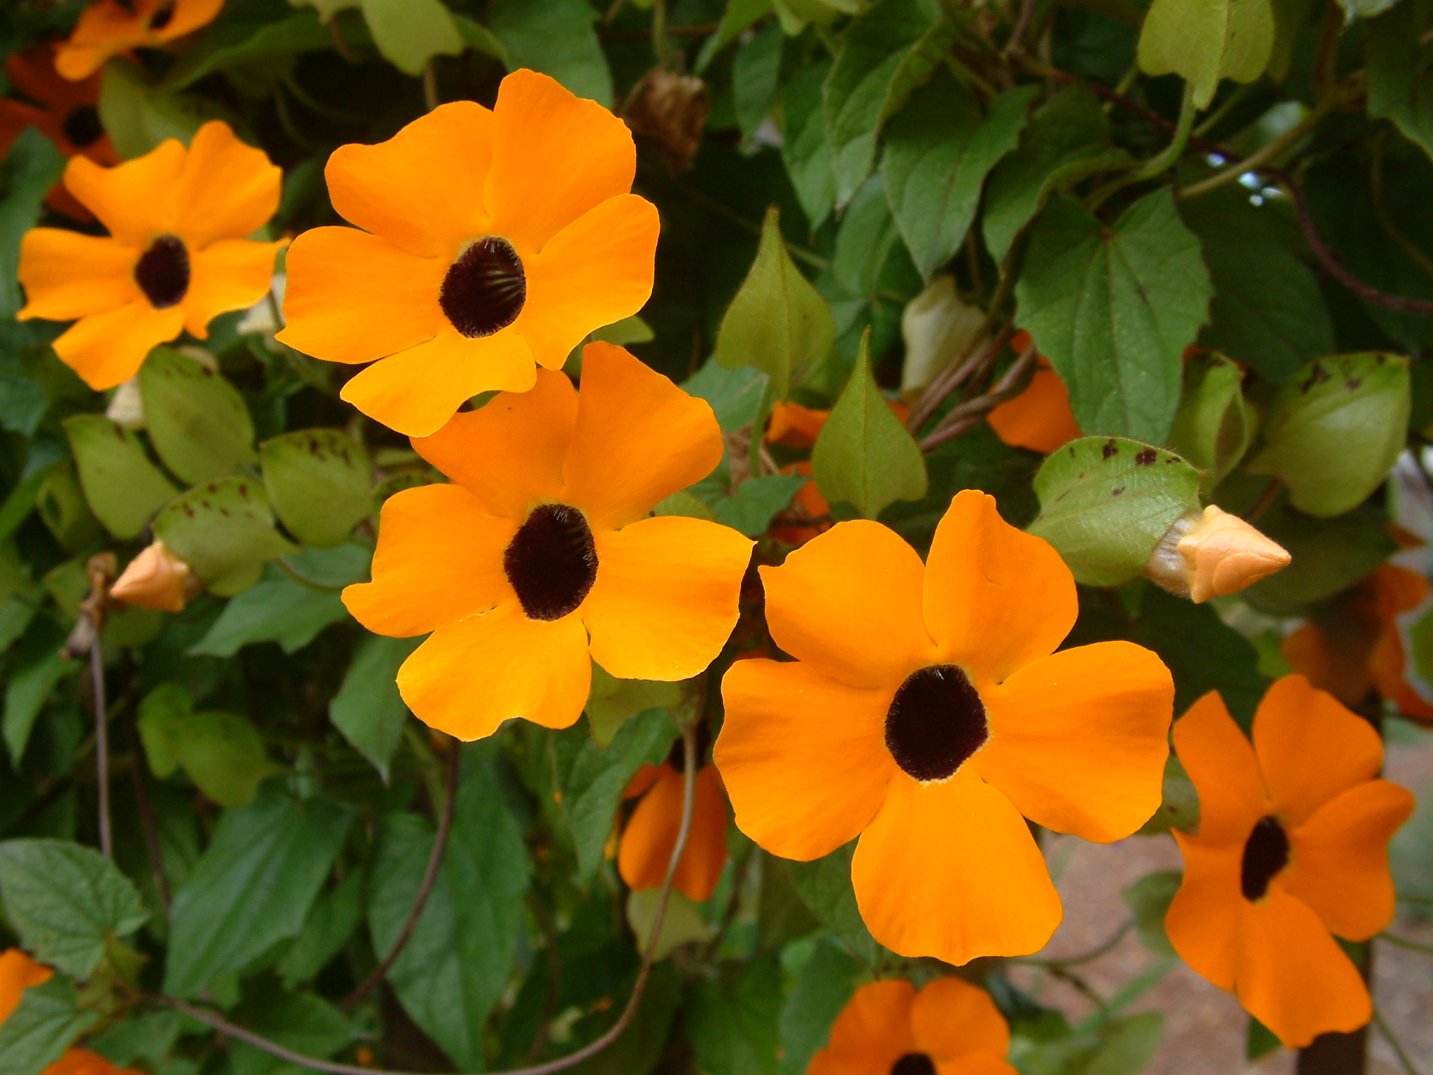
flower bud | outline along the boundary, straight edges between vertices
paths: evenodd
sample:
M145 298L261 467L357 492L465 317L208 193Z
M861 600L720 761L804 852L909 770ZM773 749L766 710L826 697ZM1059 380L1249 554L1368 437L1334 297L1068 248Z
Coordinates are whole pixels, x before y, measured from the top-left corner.
M1212 597L1235 593L1288 565L1292 558L1286 550L1240 518L1210 504L1202 512L1191 511L1180 517L1161 538L1145 567L1146 576L1167 590L1201 603Z
M188 564L170 550L160 541L156 540L142 551L126 568L110 589L110 597L128 604L159 611L178 612L200 592L201 585Z

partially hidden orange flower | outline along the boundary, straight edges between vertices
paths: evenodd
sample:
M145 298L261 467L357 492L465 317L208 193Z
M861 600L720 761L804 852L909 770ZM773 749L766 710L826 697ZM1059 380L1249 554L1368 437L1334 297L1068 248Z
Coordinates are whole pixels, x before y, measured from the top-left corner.
M1008 1025L987 992L956 977L942 977L931 981L918 991L909 980L888 979L865 984L855 992L832 1025L829 1044L815 1055L807 1069L807 1075L1018 1075L1006 1058L1012 1041Z
M821 857L859 836L851 873L860 912L876 940L898 953L962 964L978 956L1026 954L1043 947L1062 919L1061 902L1025 820L1104 843L1130 835L1160 804L1174 685L1155 654L1129 642L1109 642L1053 652L1074 625L1077 607L1073 576L1051 546L1002 522L991 497L971 489L957 494L936 530L927 565L894 531L870 521L842 522L789 555L779 568L761 567L770 636L797 661L746 660L735 663L722 681L726 715L715 753L741 831L771 853L801 861Z
M590 331L638 312L651 292L659 220L654 205L629 192L635 175L635 148L623 122L595 101L579 99L549 77L521 69L503 79L492 111L469 100L444 104L377 145L344 145L331 156L325 172L334 208L357 228L321 227L298 236L287 259L286 326L277 338L319 360L372 364L345 383L341 397L378 421L412 437L433 434L469 397L487 390L527 391L540 367L558 370Z
M680 826L684 791L684 759L682 742L678 739L668 759L660 765L642 765L625 790L623 797L639 799L619 838L617 862L620 877L633 891L657 890L663 885ZM694 902L704 902L712 896L726 864L726 832L730 813L717 768L700 764L695 777L693 811L687 842L674 875L674 886Z
M221 313L246 308L260 299L270 287L275 254L284 243L248 241L245 237L266 224L278 206L281 174L262 151L244 144L223 121L210 121L198 130L189 149L171 138L144 156L106 169L83 157L72 158L64 173L64 186L111 232L108 237L43 227L30 230L22 240L18 275L29 299L17 317L78 321L53 343L58 356L96 390L114 387L134 375L153 346L178 338L184 329L204 340L209 322Z
M98 0L82 13L69 38L58 46L56 68L63 77L77 81L95 74L109 58L137 48L157 47L190 33L213 21L223 6L224 0Z
M1170 942L1189 966L1214 984L1236 993L1241 1005L1290 1047L1304 1046L1322 1032L1355 1030L1371 1019L1371 1000L1361 975L1333 937L1362 942L1380 932L1392 920L1396 901L1386 853L1390 837L1413 810L1414 798L1403 788L1377 778L1384 755L1376 730L1299 675L1274 682L1254 718L1252 746L1233 721L1217 692L1204 696L1173 727L1174 748L1199 793L1200 815L1198 835L1174 833L1185 861L1185 876L1164 921Z
M0 1025L4 1024L18 1007L26 989L43 984L54 975L50 969L40 964L19 949L12 948L0 952ZM71 1048L66 1051L60 1059L44 1069L42 1075L143 1075L133 1069L119 1069L104 1057L87 1049Z
M1283 640L1282 650L1291 668L1350 707L1361 707L1373 691L1397 706L1401 713L1426 724L1433 724L1433 706L1409 683L1406 672L1407 657L1397 617L1418 607L1428 599L1429 584L1425 576L1395 564L1385 564Z
M350 612L370 630L395 637L433 633L401 666L396 680L404 701L423 722L463 740L486 737L508 718L521 717L555 729L575 722L588 699L592 661L616 677L672 682L699 674L715 658L737 621L739 589L754 542L718 523L673 516L645 518L656 502L710 474L724 454L720 429L708 403L688 395L619 347L595 342L584 349L581 392L559 371L540 371L531 392L499 394L479 410L458 415L434 436L413 440L415 449L453 481L399 492L384 503L371 583L351 585L341 595Z
M1043 355L1038 355L1036 368L1029 384L1022 393L993 408L987 417L989 425L1001 440L1008 445L1048 454L1081 435L1071 407L1068 390L1062 379ZM1028 333L1021 331L1012 336L1010 347L1018 354L1027 348L1031 341Z

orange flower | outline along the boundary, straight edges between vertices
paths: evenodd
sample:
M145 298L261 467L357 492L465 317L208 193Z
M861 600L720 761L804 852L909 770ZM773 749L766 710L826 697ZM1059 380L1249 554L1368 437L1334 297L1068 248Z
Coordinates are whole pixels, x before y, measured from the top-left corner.
M1433 724L1433 707L1410 685L1405 674L1406 656L1397 617L1420 606L1428 598L1429 585L1426 577L1395 564L1384 564L1320 614L1283 640L1283 654L1293 670L1308 677L1315 686L1328 691L1346 705L1358 708L1374 691L1397 706L1400 712L1425 724Z
M865 984L856 991L833 1023L829 1045L813 1056L806 1075L1018 1075L1006 1058L1012 1038L1007 1024L988 993L954 976L931 980L918 992L911 982L894 978Z
M398 637L434 632L402 665L396 681L406 704L427 724L466 741L491 734L505 719L521 716L547 727L564 728L578 719L589 694L592 660L616 677L674 682L698 674L716 657L737 619L739 590L753 543L733 530L711 522L679 517L644 518L656 502L711 473L724 453L720 430L708 403L689 395L618 347L594 342L585 348L581 392L559 371L541 371L531 392L501 394L477 411L461 414L432 437L413 440L415 449L455 483L400 491L384 504L371 583L349 586L342 597L350 612L372 631Z
M1174 746L1199 795L1201 814L1198 836L1175 833L1187 869L1166 918L1167 935L1177 952L1198 974L1238 996L1240 1003L1291 1048L1306 1045L1321 1032L1354 1030L1370 1021L1372 1010L1366 983L1331 935L1364 941L1386 928L1394 913L1395 899L1387 858L1387 841L1413 810L1413 797L1401 787L1376 778L1384 755L1375 729L1299 676L1288 676L1272 685L1254 716L1252 748L1215 692L1202 697L1174 727Z
M100 0L84 10L67 41L58 46L56 68L63 77L76 81L84 79L98 71L110 58L135 48L156 47L190 33L214 20L223 6L222 0Z
M777 568L761 567L770 635L798 661L739 660L723 678L726 719L714 752L741 830L766 850L791 859L815 860L860 835L851 873L861 914L877 941L905 956L934 956L959 965L981 955L1019 955L1039 950L1060 923L1062 904L1024 819L1103 843L1128 836L1159 806L1174 685L1156 655L1128 642L1108 642L1052 653L1074 624L1077 608L1073 578L1053 547L1002 522L991 497L971 489L956 495L936 531L927 565L894 531L870 521L843 522L805 544Z
M619 839L617 860L619 875L635 891L658 889L663 884L678 833L684 790L682 742L678 740L666 762L660 765L645 765L635 774L624 793L624 798L640 798ZM726 863L726 834L729 812L717 769L712 765L699 766L695 780L693 813L687 843L674 876L675 887L694 902L706 902L714 892Z
M1029 449L1044 454L1049 454L1081 434L1072 411L1067 386L1043 355L1037 357L1037 366L1029 384L1022 393L994 408L987 417L988 423L1000 439L1009 446ZM1020 330L1011 339L1010 348L1020 354L1031 344L1029 333Z
M147 155L106 169L83 157L72 158L64 174L64 186L110 230L109 238L50 228L33 228L22 239L18 276L29 298L18 318L80 319L53 343L58 356L96 390L112 387L133 376L153 346L175 339L184 330L203 340L210 320L222 313L247 307L263 296L270 285L274 256L283 243L251 242L243 238L265 224L278 206L281 173L260 150L244 145L221 120L201 126L188 150L176 140L167 140Z
M329 159L325 174L336 211L360 229L324 226L297 238L287 260L286 326L278 339L323 361L373 364L346 382L341 397L383 424L413 437L433 434L469 397L487 390L527 391L534 383L537 366L560 370L571 350L595 329L638 312L651 292L659 218L653 205L629 192L635 172L635 151L629 129L599 103L578 98L544 75L521 69L503 79L493 111L470 101L447 103L413 122L383 144L342 146Z
M0 952L0 1026L8 1019L19 1006L24 990L47 982L54 975L50 969L36 962L21 950L13 948ZM102 1056L85 1049L71 1048L57 1061L45 1069L42 1075L143 1075L133 1069L119 1069Z

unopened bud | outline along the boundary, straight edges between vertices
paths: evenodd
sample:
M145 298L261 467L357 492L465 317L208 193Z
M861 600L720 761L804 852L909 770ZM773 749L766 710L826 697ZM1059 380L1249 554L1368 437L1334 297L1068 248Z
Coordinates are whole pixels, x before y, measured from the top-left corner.
M127 604L159 611L180 612L187 602L199 593L201 586L188 564L170 550L160 541L156 540L142 551L126 568L110 589L111 597Z
M1161 538L1145 567L1146 576L1167 590L1201 603L1212 597L1235 593L1288 565L1292 559L1288 551L1240 518L1211 505L1201 511L1191 511L1180 517Z
M122 428L132 431L145 428L145 417L142 398L137 376L122 383L115 392L106 408L105 415Z

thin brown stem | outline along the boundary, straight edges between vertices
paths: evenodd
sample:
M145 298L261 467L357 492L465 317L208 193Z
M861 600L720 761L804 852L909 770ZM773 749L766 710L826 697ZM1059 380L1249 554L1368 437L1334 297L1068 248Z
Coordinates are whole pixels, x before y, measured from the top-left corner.
M1005 347L1013 333L1014 329L1007 327L990 340L983 349L972 356L973 348L969 349L939 372L922 393L907 419L906 426L913 432L917 431L930 419L949 396L968 380L990 366ZM977 333L976 340L984 333Z
M1082 953L1067 957L1038 957L1034 956L1014 957L1011 962L1043 967L1069 967L1091 962L1108 953L1121 941L1137 923L1132 917L1126 920L1115 933L1094 948Z
M990 411L1018 393L1024 385L1026 376L1035 364L1037 355L1033 341L996 385L984 394L969 400L951 409L934 431L920 442L922 452L930 452L941 445L959 437L982 422Z
M108 722L102 647L99 625L96 625L89 652L95 727L99 838L101 853L108 858L113 858L112 828L109 777Z

